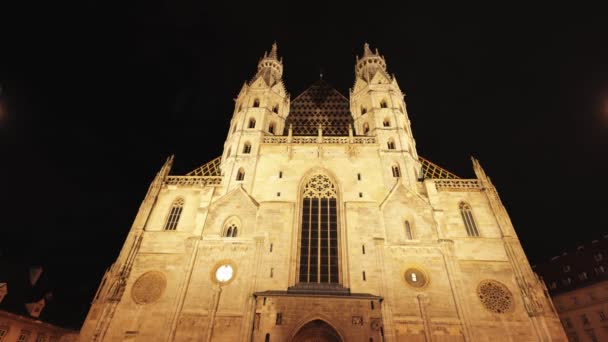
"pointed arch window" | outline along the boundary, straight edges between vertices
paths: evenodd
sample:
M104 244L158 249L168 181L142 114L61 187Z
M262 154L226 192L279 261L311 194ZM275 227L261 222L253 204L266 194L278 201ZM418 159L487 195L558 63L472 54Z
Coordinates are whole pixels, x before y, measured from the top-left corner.
M366 121L363 125L363 134L365 134L369 133L370 129L369 125Z
M260 107L260 100L256 98L255 100L254 98L253 107L256 107L254 108Z
M407 240L412 240L413 238L413 234L411 225L409 221L407 219L405 222L405 236Z
M236 222L229 222L227 226L224 230L223 236L226 237L237 237L238 233L238 226Z
M256 120L253 118L251 118L249 119L248 128L253 129L251 128L255 128L256 124Z
M380 104L380 107L383 108L387 108L388 106L387 107L387 103L386 99L383 99Z
M394 150L395 148L395 143L393 138L389 138L388 142L387 143L387 148L390 150Z
M237 173L236 180L239 181L243 181L245 176L245 172L243 168L240 168Z
M251 151L251 143L247 142L244 143L246 144L244 144L242 153L245 154L249 154Z
M177 198L172 204L171 208L164 227L164 230L176 230L183 208L184 204L184 199L182 198Z
M363 115L367 113L367 109L366 108L362 106L361 109L361 115Z
M275 132L275 123L273 122L272 121L269 125L268 131L270 132L268 133L274 134Z
M472 214L471 208L469 204L464 202L460 202L459 209L467 231L467 235L473 237L478 237L479 235L478 229L476 223Z
M298 282L303 283L313 283L340 284L339 269L338 213L337 204L337 190L329 177L323 174L316 174L310 178L303 188L299 257L299 263Z
M279 109L278 105L274 105L272 109L272 113L273 112L278 114Z
M390 119L388 118L384 118L383 123L383 127L389 127L391 126Z
M392 171L393 177L397 178L401 177L401 174L400 169L398 165L394 165L391 167Z

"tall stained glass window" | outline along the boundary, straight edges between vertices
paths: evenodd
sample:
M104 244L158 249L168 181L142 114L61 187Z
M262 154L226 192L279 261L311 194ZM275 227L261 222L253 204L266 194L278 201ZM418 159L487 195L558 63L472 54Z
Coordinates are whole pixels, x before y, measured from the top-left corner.
M299 283L339 283L338 223L337 210L337 190L327 175L318 174L311 177L304 187L303 194L300 248Z

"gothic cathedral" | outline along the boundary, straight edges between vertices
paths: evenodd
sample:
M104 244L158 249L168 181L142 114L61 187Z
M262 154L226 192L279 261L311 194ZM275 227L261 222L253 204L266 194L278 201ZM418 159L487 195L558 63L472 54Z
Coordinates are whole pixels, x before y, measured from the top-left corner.
M255 76L239 91L222 155L185 175L170 175L173 158L168 159L151 184L116 262L106 271L80 334L82 341L402 341L567 341L543 282L533 273L498 193L477 160L472 159L475 179L462 179L418 155L403 95L395 77L388 73L385 58L365 45L362 57L356 60L354 84L347 98L321 79L292 100L284 87L282 59L278 57L276 45L260 59Z

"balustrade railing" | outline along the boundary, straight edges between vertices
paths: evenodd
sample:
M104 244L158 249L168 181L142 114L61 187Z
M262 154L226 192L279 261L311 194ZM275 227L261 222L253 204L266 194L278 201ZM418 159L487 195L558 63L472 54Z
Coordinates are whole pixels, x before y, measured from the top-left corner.
M188 186L219 186L223 178L219 176L168 176L165 180L165 185Z
M478 179L435 179L434 182L435 186L438 191L481 191L482 187Z

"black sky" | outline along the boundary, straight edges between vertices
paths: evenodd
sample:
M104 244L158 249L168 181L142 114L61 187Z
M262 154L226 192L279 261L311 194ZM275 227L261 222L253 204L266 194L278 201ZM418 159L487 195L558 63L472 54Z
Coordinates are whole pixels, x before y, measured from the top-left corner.
M404 92L419 154L465 178L473 175L468 157L477 156L497 187L531 261L539 261L577 243L593 239L608 232L605 176L608 172L608 30L602 9L494 7L420 8L403 3L401 8L371 2L364 6L303 3L254 3L240 10L236 2L211 8L202 1L150 1L118 5L92 0L66 5L56 3L1 10L0 77L4 114L0 113L0 213L0 246L4 259L44 264L55 282L55 299L42 318L78 329L104 271L115 259L150 181L168 155L176 154L174 173L182 174L221 154L235 96L243 82L253 76L259 56L276 40L284 60L285 83L293 98L318 78L321 69L326 80L347 96L353 81L355 54L360 55L364 41L381 51Z

